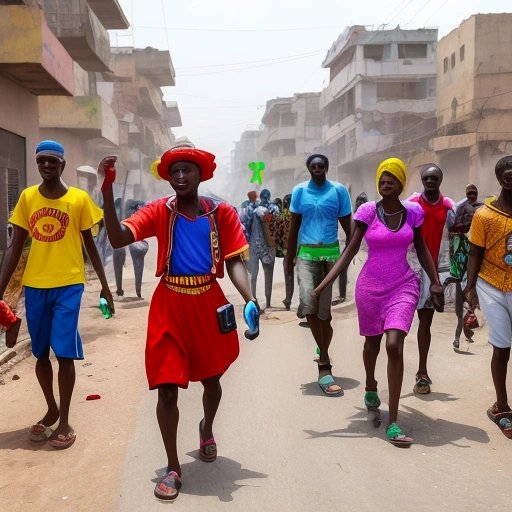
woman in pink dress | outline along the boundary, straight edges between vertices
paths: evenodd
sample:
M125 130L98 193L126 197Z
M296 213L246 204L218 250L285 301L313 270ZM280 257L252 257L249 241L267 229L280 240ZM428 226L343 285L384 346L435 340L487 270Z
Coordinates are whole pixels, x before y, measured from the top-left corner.
M332 282L349 264L358 252L363 238L368 246L368 258L356 282L355 298L358 314L360 333L365 339L363 358L366 374L366 383L364 401L369 411L377 410L380 405L375 376L375 368L382 338L386 333L386 350L388 355L389 421L386 432L387 438L393 445L410 446L414 439L405 435L396 422L403 375L403 350L404 340L411 327L419 297L419 279L407 262L407 250L413 243L419 260L432 282L430 289L434 303L441 308L445 297L433 261L422 237L421 228L424 214L420 206L409 202L402 202L399 197L406 185L406 164L398 158L390 158L381 163L377 170L376 181L377 189L382 198L379 202L370 201L362 205L354 215L355 226L351 240L340 258L321 284L312 292L317 294Z

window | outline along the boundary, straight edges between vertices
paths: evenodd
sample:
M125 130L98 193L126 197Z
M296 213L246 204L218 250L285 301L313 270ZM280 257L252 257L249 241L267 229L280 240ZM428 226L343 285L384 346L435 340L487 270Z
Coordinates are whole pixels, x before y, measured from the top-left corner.
M354 114L355 110L354 87L333 102L328 112L328 118L329 126L332 126L350 115Z
M16 204L20 194L19 172L18 169L7 168L7 204L8 216L12 212Z
M447 73L448 69L448 59L449 58L445 57L443 62L444 72L445 73Z
M383 59L384 47L383 45L365 45L363 51L363 55L364 59L372 59L378 61L382 60Z
M453 69L455 66L456 61L455 52L451 54L451 68Z
M355 150L357 146L356 131L357 130L353 129L349 132L349 144L350 150Z
M459 58L460 62L464 61L465 55L465 45L463 45L460 47L459 54Z
M335 143L336 157L336 162L339 163L345 160L346 158L346 136L344 135Z
M428 82L424 80L425 81L413 82L387 82L377 83L377 101L384 100L413 99L423 99L427 98L428 92Z
M427 44L418 44L398 44L398 55L400 59L417 58L426 58L427 54Z
M281 116L280 122L280 126L295 126L295 125L297 121L297 117L296 113L282 113Z

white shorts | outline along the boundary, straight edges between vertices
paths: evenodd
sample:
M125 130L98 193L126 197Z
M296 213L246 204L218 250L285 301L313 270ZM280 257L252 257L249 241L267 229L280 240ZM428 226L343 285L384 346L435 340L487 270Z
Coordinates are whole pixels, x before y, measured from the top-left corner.
M480 306L487 320L487 324L489 327L489 343L498 348L510 348L512 344L512 292L503 292L479 277L476 285Z

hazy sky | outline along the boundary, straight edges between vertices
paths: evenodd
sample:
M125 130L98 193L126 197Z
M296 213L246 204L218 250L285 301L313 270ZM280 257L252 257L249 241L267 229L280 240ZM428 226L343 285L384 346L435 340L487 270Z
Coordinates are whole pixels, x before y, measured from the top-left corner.
M297 92L320 91L328 82L328 70L321 68L321 64L332 43L348 25L358 24L382 28L393 28L398 24L404 28L438 27L441 38L471 15L480 12L504 12L512 10L511 0L313 0L119 0L132 26L128 31L111 31L111 44L120 46L131 45L140 48L151 46L161 49L169 49L176 72L176 87L164 88L165 100L178 101L184 127L173 130L177 136L187 135L197 146L215 153L221 170L227 162L234 142L245 129L258 127L268 99L290 96Z

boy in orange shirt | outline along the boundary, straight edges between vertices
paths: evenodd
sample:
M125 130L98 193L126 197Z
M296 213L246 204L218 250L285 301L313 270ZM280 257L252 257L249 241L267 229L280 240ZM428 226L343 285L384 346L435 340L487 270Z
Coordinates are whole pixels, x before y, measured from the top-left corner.
M501 188L498 198L492 197L486 200L484 206L477 210L473 218L469 234L469 240L471 244L467 273L468 277L467 286L464 291L467 300L471 307L476 307L479 303L487 319L489 328L489 343L494 347L491 363L491 371L496 394L496 401L487 411L489 418L496 423L505 435L512 440L512 412L509 406L506 387L507 366L509 361L512 341L512 156L506 156L498 161L495 168L495 173Z

